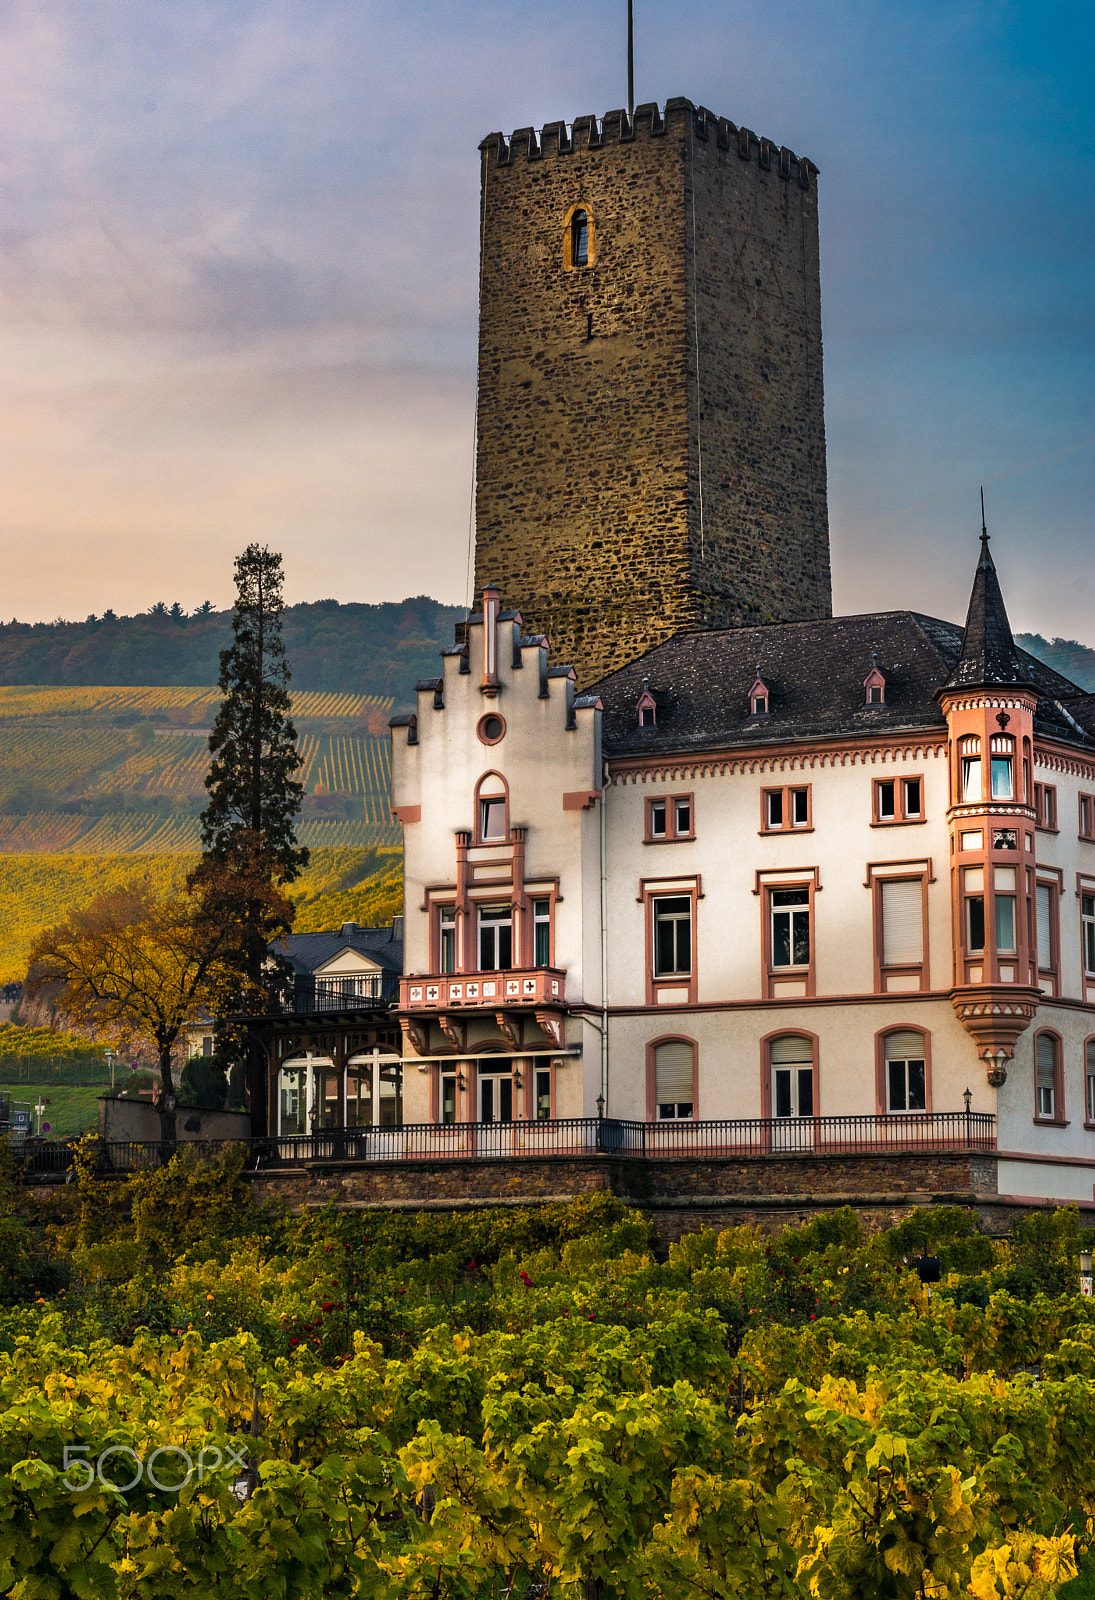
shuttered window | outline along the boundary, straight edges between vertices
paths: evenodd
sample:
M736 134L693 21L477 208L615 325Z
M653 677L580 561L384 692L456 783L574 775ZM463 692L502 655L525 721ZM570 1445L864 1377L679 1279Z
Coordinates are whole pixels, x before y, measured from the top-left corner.
M810 1117L814 1116L813 1075L813 1052L811 1040L789 1034L773 1039L768 1043L772 1078L772 1113L775 1118Z
M1038 966L1042 969L1046 970L1052 967L1052 885L1040 883L1037 886L1037 934Z
M685 1041L670 1041L655 1047L655 1090L657 1120L692 1119L694 1111L693 1096L693 1047Z
M805 1064L813 1065L812 1046L810 1040L797 1036L789 1035L773 1039L770 1043L770 1057L772 1065Z
M885 1044L887 1109L890 1113L924 1112L927 1106L926 1063L924 1036L916 1030L900 1030L886 1035Z
M1054 1035L1043 1033L1036 1038L1036 1114L1043 1118L1054 1118L1061 1115L1058 1106L1058 1041Z
M923 926L922 887L919 879L881 883L883 934L882 938L883 962L886 966L903 965L918 965L923 963Z

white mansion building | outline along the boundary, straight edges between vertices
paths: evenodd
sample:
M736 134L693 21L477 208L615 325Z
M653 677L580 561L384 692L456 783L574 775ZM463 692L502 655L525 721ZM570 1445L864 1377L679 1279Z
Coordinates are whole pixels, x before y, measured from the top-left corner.
M657 646L579 696L571 667L551 664L547 639L529 634L492 586L443 664L443 676L419 684L417 714L393 719L392 805L405 834L405 958L398 1013L404 1036L403 1123L492 1126L517 1149L530 1123L604 1115L606 1128L642 1123L650 1152L669 1151L688 1125L713 1148L838 1148L846 1140L900 1143L992 1112L1001 1194L1092 1202L1095 1177L1095 699L1015 647L986 537L964 628L906 611L683 634Z

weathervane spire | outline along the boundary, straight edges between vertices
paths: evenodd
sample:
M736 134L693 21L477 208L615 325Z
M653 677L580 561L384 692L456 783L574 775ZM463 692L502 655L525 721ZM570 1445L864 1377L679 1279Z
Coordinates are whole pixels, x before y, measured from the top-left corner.
M986 545L990 537L987 532L985 516L984 494L983 485L980 490L981 498L982 520L982 530L981 539Z

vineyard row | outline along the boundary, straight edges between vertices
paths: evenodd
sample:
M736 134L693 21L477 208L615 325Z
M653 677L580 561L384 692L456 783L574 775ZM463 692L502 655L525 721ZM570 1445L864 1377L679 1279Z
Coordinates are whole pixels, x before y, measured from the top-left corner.
M221 696L217 689L192 687L139 687L135 688L73 687L69 688L10 686L0 687L0 719L11 718L28 719L83 714L102 718L130 714L152 717L159 713L172 714L174 720L193 723L210 721ZM323 691L297 691L292 693L292 714L299 718L364 719L370 711L389 711L394 703L390 697Z
M49 812L20 816L0 816L0 854L51 853L108 854L197 852L200 848L200 831L197 817L162 817L155 813L118 812L92 817ZM371 848L400 844L402 832L378 803L367 816L344 819L304 819L297 827L299 841L309 848Z

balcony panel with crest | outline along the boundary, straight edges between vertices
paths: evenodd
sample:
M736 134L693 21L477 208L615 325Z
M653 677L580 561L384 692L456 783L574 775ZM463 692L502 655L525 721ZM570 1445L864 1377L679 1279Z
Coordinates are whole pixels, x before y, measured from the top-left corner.
M440 974L402 978L400 986L400 1009L412 1011L430 1011L460 1009L565 1006L566 974L564 970L553 968L531 968L467 974Z

